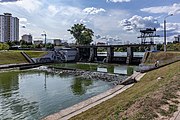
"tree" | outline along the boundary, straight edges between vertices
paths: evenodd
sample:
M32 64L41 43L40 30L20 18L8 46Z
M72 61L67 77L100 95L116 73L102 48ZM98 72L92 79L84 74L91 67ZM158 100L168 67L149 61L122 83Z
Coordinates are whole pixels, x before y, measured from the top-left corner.
M3 49L4 50L8 50L10 46L8 44L4 43L3 44L2 50Z
M85 45L89 44L93 41L92 38L94 36L94 32L90 29L88 27L87 29L85 25L81 24L74 24L74 26L70 27L72 28L67 30L73 35L73 36L76 40L76 44L84 45L85 43Z

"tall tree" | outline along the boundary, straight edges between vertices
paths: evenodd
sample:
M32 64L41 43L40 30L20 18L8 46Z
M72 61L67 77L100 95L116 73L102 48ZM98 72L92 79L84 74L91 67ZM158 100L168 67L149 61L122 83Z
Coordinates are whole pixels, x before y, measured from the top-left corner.
M90 29L88 27L87 29L85 25L81 24L74 24L74 26L70 27L72 28L67 30L73 35L73 36L76 40L76 44L85 45L89 44L93 41L92 38L94 36L94 32Z

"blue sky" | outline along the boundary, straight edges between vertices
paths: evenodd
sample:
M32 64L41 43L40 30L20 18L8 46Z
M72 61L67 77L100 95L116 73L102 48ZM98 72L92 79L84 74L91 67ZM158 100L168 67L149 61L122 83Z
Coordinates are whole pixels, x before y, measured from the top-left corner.
M163 41L163 21L165 16L172 13L175 15L167 18L167 29L168 41L172 41L175 35L180 34L180 0L17 0L0 0L0 14L3 14L5 12L9 12L20 19L20 35L27 33L31 33L35 39L42 39L41 33L44 31L46 32L48 38L60 38L66 40L70 42L74 41L71 36L67 30L75 23L84 23L87 27L92 29L95 33L94 41L108 42L106 41L111 40L126 42L141 42L136 38L140 35L139 30L148 27L157 28L157 32L161 37L156 39L157 43ZM21 27L25 25L25 28Z

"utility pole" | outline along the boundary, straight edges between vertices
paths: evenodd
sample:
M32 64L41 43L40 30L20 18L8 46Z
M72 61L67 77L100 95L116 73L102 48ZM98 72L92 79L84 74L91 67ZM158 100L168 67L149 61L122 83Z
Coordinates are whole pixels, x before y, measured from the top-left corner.
M164 19L164 52L168 51L167 50L166 45L167 40L166 42L166 18L174 15L172 14L165 16Z

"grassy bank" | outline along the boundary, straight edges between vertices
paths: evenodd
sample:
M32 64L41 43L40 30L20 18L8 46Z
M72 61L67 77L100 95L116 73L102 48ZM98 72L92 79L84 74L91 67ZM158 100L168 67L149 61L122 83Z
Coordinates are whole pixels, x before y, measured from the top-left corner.
M141 81L137 83L132 87L118 95L109 100L102 103L92 108L87 111L76 116L70 119L75 120L95 120L93 119L100 120L105 119L109 120L114 119L120 119L124 120L128 119L137 120L139 119L144 120L148 120L160 117L170 117L175 110L176 112L178 102L175 98L180 97L176 94L180 89L180 84L179 80L180 76L180 61L164 67L163 67L153 71L148 72L141 80ZM161 76L161 79L156 79Z
M44 56L44 55L48 53L45 51L23 51L25 52L32 58L36 58Z
M28 63L28 62L20 52L12 51L0 51L0 65L7 64L13 64L24 63Z
M24 63L28 63L28 62L21 53L21 51L11 50L13 51L0 51L0 65L7 64L13 64ZM25 52L32 58L41 57L46 54L48 53L44 51L23 51Z
M157 61L166 61L170 60L175 59L179 56L180 58L180 52L148 52L150 53L145 53L145 57L146 57L145 61L142 61L146 64L153 64Z

